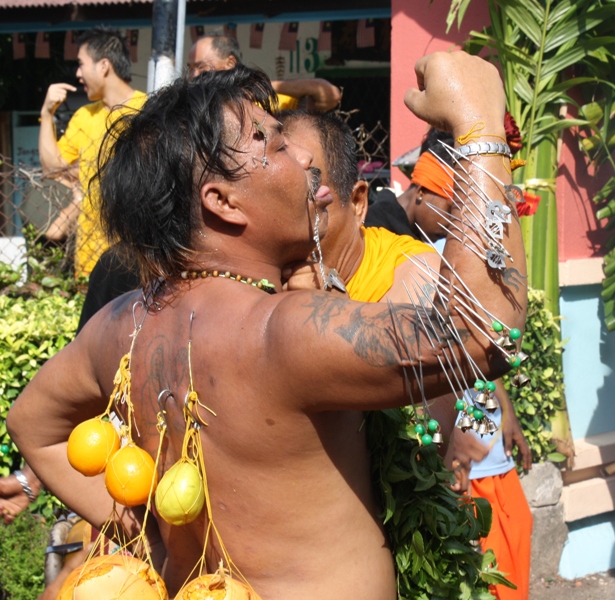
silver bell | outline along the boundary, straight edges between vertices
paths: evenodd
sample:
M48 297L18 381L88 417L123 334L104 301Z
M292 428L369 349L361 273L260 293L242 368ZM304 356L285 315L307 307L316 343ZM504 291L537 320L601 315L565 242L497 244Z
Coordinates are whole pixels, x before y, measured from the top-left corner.
M488 399L488 394L484 392L479 392L476 396L474 400L476 404L479 404L483 406L485 405Z
M505 345L507 345L509 341L509 338L506 336L500 336L495 342L496 345L501 347L505 347Z
M477 433L481 435L482 436L486 434L488 429L486 424L484 423L486 422L481 422L478 427Z
M443 438L442 434L438 431L433 434L432 439L433 443L438 444L438 445L443 443Z
M467 430L472 428L472 421L466 413L459 421L457 425L461 430L465 432Z
M491 396L490 395L485 404L485 408L488 412L493 413L499 406L498 402L495 397Z
M526 385L530 382L530 378L526 375L521 373L517 373L512 379L511 381L512 385L518 388L520 388Z
M518 353L517 351L517 356L520 358L521 362L525 362L529 357L527 354L521 351L519 351Z
M479 422L475 420L474 420L471 427L474 431L478 431L479 427Z
M489 420L487 427L487 432L492 435L496 432L497 432L498 428L494 421Z

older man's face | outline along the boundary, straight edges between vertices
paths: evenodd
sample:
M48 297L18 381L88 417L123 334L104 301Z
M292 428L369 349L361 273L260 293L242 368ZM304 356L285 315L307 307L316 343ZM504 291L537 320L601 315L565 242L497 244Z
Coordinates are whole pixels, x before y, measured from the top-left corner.
M193 78L205 71L222 70L227 70L231 68L235 65L235 61L234 57L221 58L215 48L213 48L213 42L212 38L203 38L195 43L191 49L189 56L189 61L188 65L190 77Z
M349 199L345 199L347 203L343 206L337 190L336 182L332 181L321 140L320 135L312 123L306 120L300 119L290 121L283 126L290 140L296 145L308 151L313 157L313 165L322 171L322 184L329 187L333 201L327 208L328 216L328 225L327 234L322 243L323 253L328 254L332 246L339 242L340 234L349 228L359 229L359 225L348 203Z
M296 145L284 135L282 125L261 108L245 102L246 123L242 133L232 123L237 121L235 114L229 113L226 118L229 128L230 139L237 135L239 139L232 144L238 149L236 160L242 167L242 175L233 184L235 197L250 215L252 223L268 232L268 242L278 245L281 254L291 253L290 259L297 260L304 257L313 247L314 228L317 214L319 223L318 228L322 236L327 230L327 208L333 201L329 189L321 185L321 177L313 171L312 155L309 151Z

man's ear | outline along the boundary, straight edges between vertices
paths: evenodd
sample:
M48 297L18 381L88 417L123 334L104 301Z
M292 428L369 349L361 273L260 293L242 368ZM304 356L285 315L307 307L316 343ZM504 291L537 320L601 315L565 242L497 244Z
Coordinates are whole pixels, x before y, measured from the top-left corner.
M229 55L225 61L226 69L229 70L235 67L237 63L237 60L235 56L231 55Z
M351 206L356 219L359 225L363 224L365 220L368 208L368 186L366 182L362 180L358 180L354 185L351 197Z
M240 207L234 201L232 185L227 182L221 181L216 181L204 184L201 188L200 193L201 205L208 211L223 221L232 225L243 226L247 225L247 219Z
M104 77L108 76L112 68L111 65L110 61L106 58L102 58L98 63L100 69Z

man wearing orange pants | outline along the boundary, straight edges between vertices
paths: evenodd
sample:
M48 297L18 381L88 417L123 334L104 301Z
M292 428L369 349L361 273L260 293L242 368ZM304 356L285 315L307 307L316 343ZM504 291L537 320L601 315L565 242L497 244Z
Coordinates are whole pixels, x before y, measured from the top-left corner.
M482 551L493 550L500 569L517 588L516 590L500 585L492 587L492 591L499 600L527 600L529 592L532 516L519 479L512 456L512 446L517 445L524 470L530 470L532 464L531 451L524 436L507 393L501 382L497 381L496 395L502 407L489 417L501 428L493 438L483 438L470 429L464 433L459 428L454 429L446 459L447 465L455 471L458 491L468 490L472 496L487 499L492 506L493 518L490 532L481 542ZM413 173L411 188L402 196L412 198L401 218L416 215L417 202L421 211L426 209L425 203L420 204L424 196L431 203L434 197L440 200L449 195L453 187L452 174L432 154L423 151L429 147L439 148L439 141L453 145L452 136L431 130ZM450 165L452 161L447 151L439 151L438 156ZM377 226L378 211L374 211L369 222ZM433 240L438 233L433 226L427 232ZM404 222L400 227L404 231L411 224ZM440 201L437 206L442 210L443 206Z

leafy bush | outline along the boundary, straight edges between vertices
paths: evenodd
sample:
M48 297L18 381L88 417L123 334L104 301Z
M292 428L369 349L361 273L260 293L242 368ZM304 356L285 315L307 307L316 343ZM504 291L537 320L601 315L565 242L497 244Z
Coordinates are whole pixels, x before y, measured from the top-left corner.
M489 501L462 496L451 490L452 475L446 468L434 445L420 446L413 428L417 421L412 408L396 409L369 413L367 419L368 444L372 458L372 473L375 489L380 490L384 524L391 542L396 567L399 600L494 600L488 588L490 584L510 585L496 566L493 552L488 551L484 555L477 551L478 539L486 535L491 525L492 513Z
M26 512L17 516L14 522L7 526L0 526L0 599L5 600L31 600L39 595L44 590L44 551L48 537L48 526L44 519Z
M49 293L40 290L35 297L28 298L0 295L0 321L3 325L0 331L0 448L5 452L0 452L0 476L6 476L20 465L21 458L15 445L11 442L6 429L5 420L10 406L45 361L65 346L72 338L77 327L82 301L81 295L68 300L56 292ZM42 493L30 509L40 513L49 518L58 502L48 494Z
M38 241L36 231L27 227L24 231L28 253L27 262L28 282L22 283L22 271L0 262L0 371L0 476L6 476L21 465L21 457L15 445L11 442L6 429L5 420L10 406L45 361L65 346L74 337L84 297L79 291L84 282L75 280L66 270L66 260L62 249L54 247L46 247ZM41 514L50 519L58 506L60 502L44 490L30 507L30 511Z
M529 385L517 389L509 383L514 372L509 373L504 379L504 384L508 391L521 426L532 452L534 462L543 462L547 460L558 462L566 458L555 450L555 445L552 440L551 422L557 411L565 407L564 387L561 354L565 342L560 339L559 317L555 317L545 306L545 291L529 289L528 294L528 307L525 331L521 348L529 357L520 370L530 378Z

